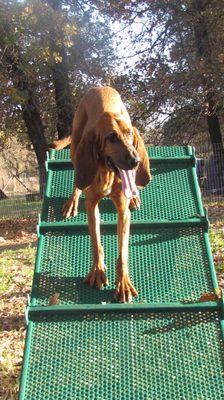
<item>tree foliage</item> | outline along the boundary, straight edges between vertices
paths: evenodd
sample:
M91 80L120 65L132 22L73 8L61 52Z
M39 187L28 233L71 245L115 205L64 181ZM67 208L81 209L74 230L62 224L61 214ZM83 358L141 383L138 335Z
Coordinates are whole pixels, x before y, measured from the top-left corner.
M69 134L66 129L70 128L74 106L85 89L92 84L104 82L111 73L114 62L112 42L112 38L107 24L99 19L95 10L75 2L75 5L65 1L42 1L38 0L14 1L3 0L0 5L0 76L2 83L0 91L2 106L1 141L4 141L4 135L17 134L19 139L23 141L31 140L36 153L43 182L45 178L44 158L47 145L55 136L57 131L59 135ZM25 129L28 134L24 133Z
M197 122L204 118L212 142L221 142L220 127L223 123L224 75L224 57L223 50L224 36L223 29L224 17L223 8L224 4L223 0L186 0L182 1L170 0L159 0L155 2L142 1L134 2L130 0L124 1L114 1L106 2L102 0L97 0L97 4L101 11L106 13L116 20L120 20L126 27L126 32L129 32L132 48L126 59L126 66L130 65L129 76L120 77L132 90L132 97L135 109L136 118L160 126L169 118L176 119L178 115L186 113L185 123L187 121L194 131L202 129ZM183 125L180 125L180 132L184 134ZM129 61L134 60L134 67Z
M12 82L10 74L12 66L8 65L4 57L6 47L11 49L13 53L17 47L21 56L19 68L27 77L34 90L47 135L53 135L56 131L55 118L57 113L55 99L54 86L52 80L52 69L62 63L62 52L66 54L70 88L73 99L71 103L76 103L79 96L88 86L105 81L111 72L114 63L113 50L111 42L111 35L106 24L99 20L90 9L83 9L77 5L70 5L63 1L51 2L54 4L58 3L60 8L55 10L49 5L50 1L44 1L32 0L23 2L6 0L1 2L1 38L0 42L1 52L1 76L3 84L1 92L2 100L13 109L14 114L20 111L20 107L24 102L24 94L19 91Z
M17 135L20 141L32 140L39 164L44 166L44 159L41 155L47 143L58 135L62 136L67 134L71 125L72 113L85 90L93 85L109 83L121 92L135 123L144 131L150 142L157 144L178 144L187 143L200 133L201 141L210 138L212 143L222 142L224 87L224 54L223 50L224 36L223 26L224 20L224 0L160 0L153 2L142 0L135 2L131 0L14 0L0 0L0 47L1 111L0 139L3 143L5 135ZM122 41L124 50L118 52ZM120 31L120 35L115 35L115 31Z

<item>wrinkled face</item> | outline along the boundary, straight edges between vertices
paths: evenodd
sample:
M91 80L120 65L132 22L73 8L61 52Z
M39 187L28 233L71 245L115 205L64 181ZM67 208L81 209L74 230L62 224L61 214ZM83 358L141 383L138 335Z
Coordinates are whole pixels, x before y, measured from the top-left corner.
M110 118L107 118L103 125L103 129L100 130L101 153L102 153L106 163L108 167L116 172L117 167L123 170L131 170L135 168L139 164L140 160L139 156L136 150L133 145L133 131L132 127L127 126L124 121L114 119Z
M133 142L133 132L127 132L121 136L119 135L117 131L113 131L105 135L105 147L104 156L107 163L110 168L114 169L114 167L118 167L122 169L127 170L135 168L138 164L140 160L136 150L135 149L132 144Z

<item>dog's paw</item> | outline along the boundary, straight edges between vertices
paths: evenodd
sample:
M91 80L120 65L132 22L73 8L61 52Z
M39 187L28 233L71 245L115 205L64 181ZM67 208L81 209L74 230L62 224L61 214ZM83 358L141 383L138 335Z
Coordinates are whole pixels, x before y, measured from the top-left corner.
M131 198L129 206L130 210L136 210L140 209L141 201L139 196L136 196Z
M105 266L101 267L103 266L94 265L91 269L89 273L83 281L93 287L100 289L103 287L108 285L109 284L108 279L105 272L106 271L106 267Z
M127 302L131 302L133 297L139 296L138 295L138 293L132 284L128 275L127 276L126 274L121 277L118 276L116 282L116 286L115 297L118 301L123 303Z
M63 206L62 210L62 214L64 218L68 218L74 216L72 217L76 217L78 213L78 205L76 203L73 199L69 198Z

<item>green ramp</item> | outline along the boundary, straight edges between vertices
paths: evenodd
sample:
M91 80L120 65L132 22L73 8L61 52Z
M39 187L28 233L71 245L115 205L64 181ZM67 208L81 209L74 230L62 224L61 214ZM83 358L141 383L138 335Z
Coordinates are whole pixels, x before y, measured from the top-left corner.
M130 275L139 295L131 304L121 304L114 302L115 265L117 256L116 211L110 199L104 199L101 204L101 235L105 253L109 286L100 291L82 283L91 265L91 248L83 197L80 202L78 217L63 221L61 214L62 205L72 192L74 180L74 174L68 150L57 151L52 150L47 161L48 177L45 198L38 228L38 246L31 294L26 312L27 331L19 398L21 400L152 400L168 400L179 399L196 400L223 399L224 389L223 343L224 339L224 300L204 302L197 301L206 292L216 292L218 288L208 236L208 218L203 208L197 179L194 153L191 147L148 147L153 177L152 183L141 191L141 210L132 212L129 264ZM49 305L50 300L57 294L58 304Z

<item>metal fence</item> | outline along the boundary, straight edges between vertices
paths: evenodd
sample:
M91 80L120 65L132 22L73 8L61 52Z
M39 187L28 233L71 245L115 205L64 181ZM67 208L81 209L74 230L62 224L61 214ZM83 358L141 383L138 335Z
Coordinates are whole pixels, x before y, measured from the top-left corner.
M202 196L205 205L208 209L210 219L219 218L224 220L224 165L223 148L219 145L214 146L209 145L199 147L195 148L197 161L197 173ZM25 176L21 176L19 185L17 181L17 190L12 190L12 186L8 185L6 189L0 187L0 219L31 218L36 218L41 209L42 202L39 191L38 182L39 181L38 176L30 178L30 183ZM26 189L29 188L36 188L33 192Z
M200 186L202 194L202 196L210 199L215 201L219 199L219 196L224 197L224 152L222 146L217 144L201 147L196 149L197 163L197 172Z
M9 173L2 178L2 183L0 187L0 220L4 219L33 218L37 217L38 213L40 212L42 203L40 194L39 189L39 184L38 167L35 172L36 173L25 172L18 174L7 172Z
M208 210L209 218L211 222L216 221L224 221L224 151L222 146L218 144L214 145L209 144L202 146L196 148L197 166L197 174L202 196L204 205Z
M211 224L210 235L214 260L217 270L224 281L223 273L224 267L224 251L223 247L224 225L224 163L223 150L220 145L215 147L211 146L196 147L196 155L197 161L196 168L200 187L204 205L207 209L209 218ZM20 219L20 223L25 224L24 218L29 220L25 223L31 223L31 217L37 221L38 214L41 212L42 202L40 194L37 186L39 179L38 174L27 179L28 174L25 180L25 175L18 178L22 180L22 184L8 185L6 189L11 190L3 190L0 185L0 228L11 224L13 220ZM12 191L13 187L18 188L19 186L20 192L17 190ZM0 230L0 239L2 235ZM31 187L34 191L30 190Z

